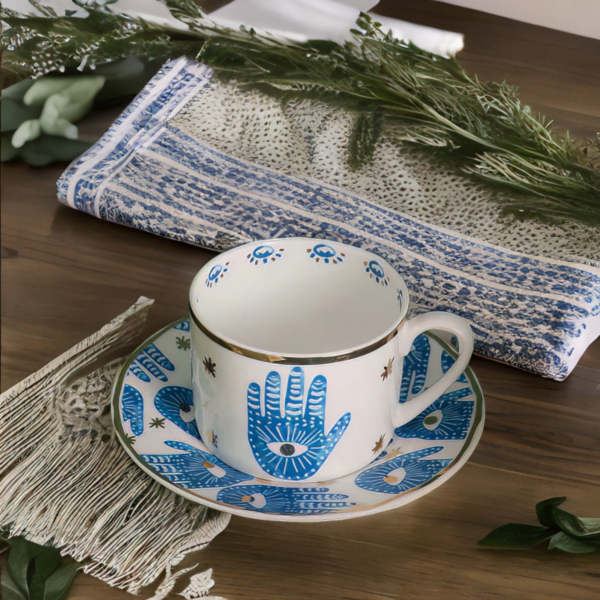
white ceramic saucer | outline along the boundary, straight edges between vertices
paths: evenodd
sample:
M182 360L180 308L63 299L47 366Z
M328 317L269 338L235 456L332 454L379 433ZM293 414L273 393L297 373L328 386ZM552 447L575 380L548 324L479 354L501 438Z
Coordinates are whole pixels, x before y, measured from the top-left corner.
M455 474L471 455L480 439L484 423L484 402L479 383L469 367L452 387L417 418L398 429L385 451L365 469L339 479L303 485L296 482L276 482L260 479L232 468L216 457L201 440L195 420L191 384L189 320L183 319L163 329L146 341L129 357L114 385L112 412L116 431L127 452L145 472L179 495L222 511L256 519L286 521L322 521L354 518L392 509L412 501L430 492ZM428 333L417 338L410 353L405 359L400 403L438 379L454 362L454 350L437 336ZM213 433L209 444L218 447L218 433Z

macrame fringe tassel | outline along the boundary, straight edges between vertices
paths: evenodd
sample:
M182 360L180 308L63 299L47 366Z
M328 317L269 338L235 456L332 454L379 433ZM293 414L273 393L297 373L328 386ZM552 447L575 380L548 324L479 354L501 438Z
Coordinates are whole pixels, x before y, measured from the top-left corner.
M0 526L9 528L9 536L23 536L36 543L55 546L78 561L87 561L84 571L112 585L134 593L151 584L166 570L166 577L154 598L160 600L172 589L177 578L189 569L173 573L172 569L190 552L203 548L226 527L230 516L190 502L174 494L141 472L127 455L114 435L110 415L110 389L124 359L118 359L71 383L74 374L89 366L105 351L132 339L139 332L153 301L141 297L137 303L102 329L0 396ZM206 570L183 591L194 597L193 582L206 580ZM203 596L209 593L204 584Z

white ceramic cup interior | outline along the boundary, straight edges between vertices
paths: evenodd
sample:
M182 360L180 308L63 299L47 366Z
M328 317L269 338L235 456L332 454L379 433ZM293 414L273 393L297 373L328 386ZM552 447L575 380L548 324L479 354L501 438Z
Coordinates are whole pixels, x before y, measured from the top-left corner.
M207 329L235 345L262 353L289 356L326 356L351 352L379 340L395 328L406 314L408 294L404 281L386 261L358 248L344 246L341 250L322 240L306 238L291 238L266 242L262 245L251 244L248 248L238 247L230 257L226 254L211 261L201 270L192 287L191 301L193 310ZM269 268L233 269L231 261L234 257L251 263L267 261ZM368 280L381 276L382 285L366 285ZM206 278L215 277L215 284L209 287L204 282ZM341 268L331 267L342 262L350 263ZM228 285L217 285L226 276ZM298 252L293 251L296 246L302 249Z

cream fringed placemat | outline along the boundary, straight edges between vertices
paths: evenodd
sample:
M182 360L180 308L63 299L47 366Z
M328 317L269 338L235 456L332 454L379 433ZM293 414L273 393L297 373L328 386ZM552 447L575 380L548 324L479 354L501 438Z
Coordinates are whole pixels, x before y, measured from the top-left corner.
M133 339L140 331L153 301L142 297L129 309L91 336L0 396L0 527L9 528L9 536L23 536L32 542L55 546L78 561L87 561L84 571L112 585L134 593L155 582L164 571L166 576L155 592L154 600L161 600L172 590L177 579L195 567L172 571L186 554L203 548L227 526L230 516L190 502L168 490L142 472L125 453L113 431L110 410L110 392L113 380L125 358L118 358L88 373L101 354ZM192 576L182 595L189 599L207 595L213 584L209 570Z

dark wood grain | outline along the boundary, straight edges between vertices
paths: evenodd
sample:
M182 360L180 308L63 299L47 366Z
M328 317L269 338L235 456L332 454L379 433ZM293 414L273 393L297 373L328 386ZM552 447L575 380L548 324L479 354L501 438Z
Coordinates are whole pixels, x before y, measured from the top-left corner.
M486 395L487 420L482 440L470 461L453 479L421 500L394 511L348 522L313 524L266 523L233 517L230 527L201 554L186 561L214 568L215 593L231 600L328 599L369 600L396 598L503 598L511 600L576 600L600 597L600 563L597 555L566 555L555 552L495 552L478 548L475 542L493 528L507 522L535 522L534 505L539 499L566 494L569 508L583 516L600 516L600 341L593 344L568 380L558 383L476 357L472 363ZM188 287L196 271L212 255L207 251L101 221L58 204L54 186L65 165L34 169L18 163L2 166L2 391L101 327L143 295L157 299L146 332L152 332L185 314ZM382 2L378 10L387 15L466 33L466 47L459 59L471 73L495 80L506 79L521 86L523 101L534 104L577 135L590 135L600 129L600 42L439 3L414 1ZM131 597L88 576L80 576L73 587L72 598L117 600ZM120 112L115 108L94 113L83 125L85 134L97 137Z

